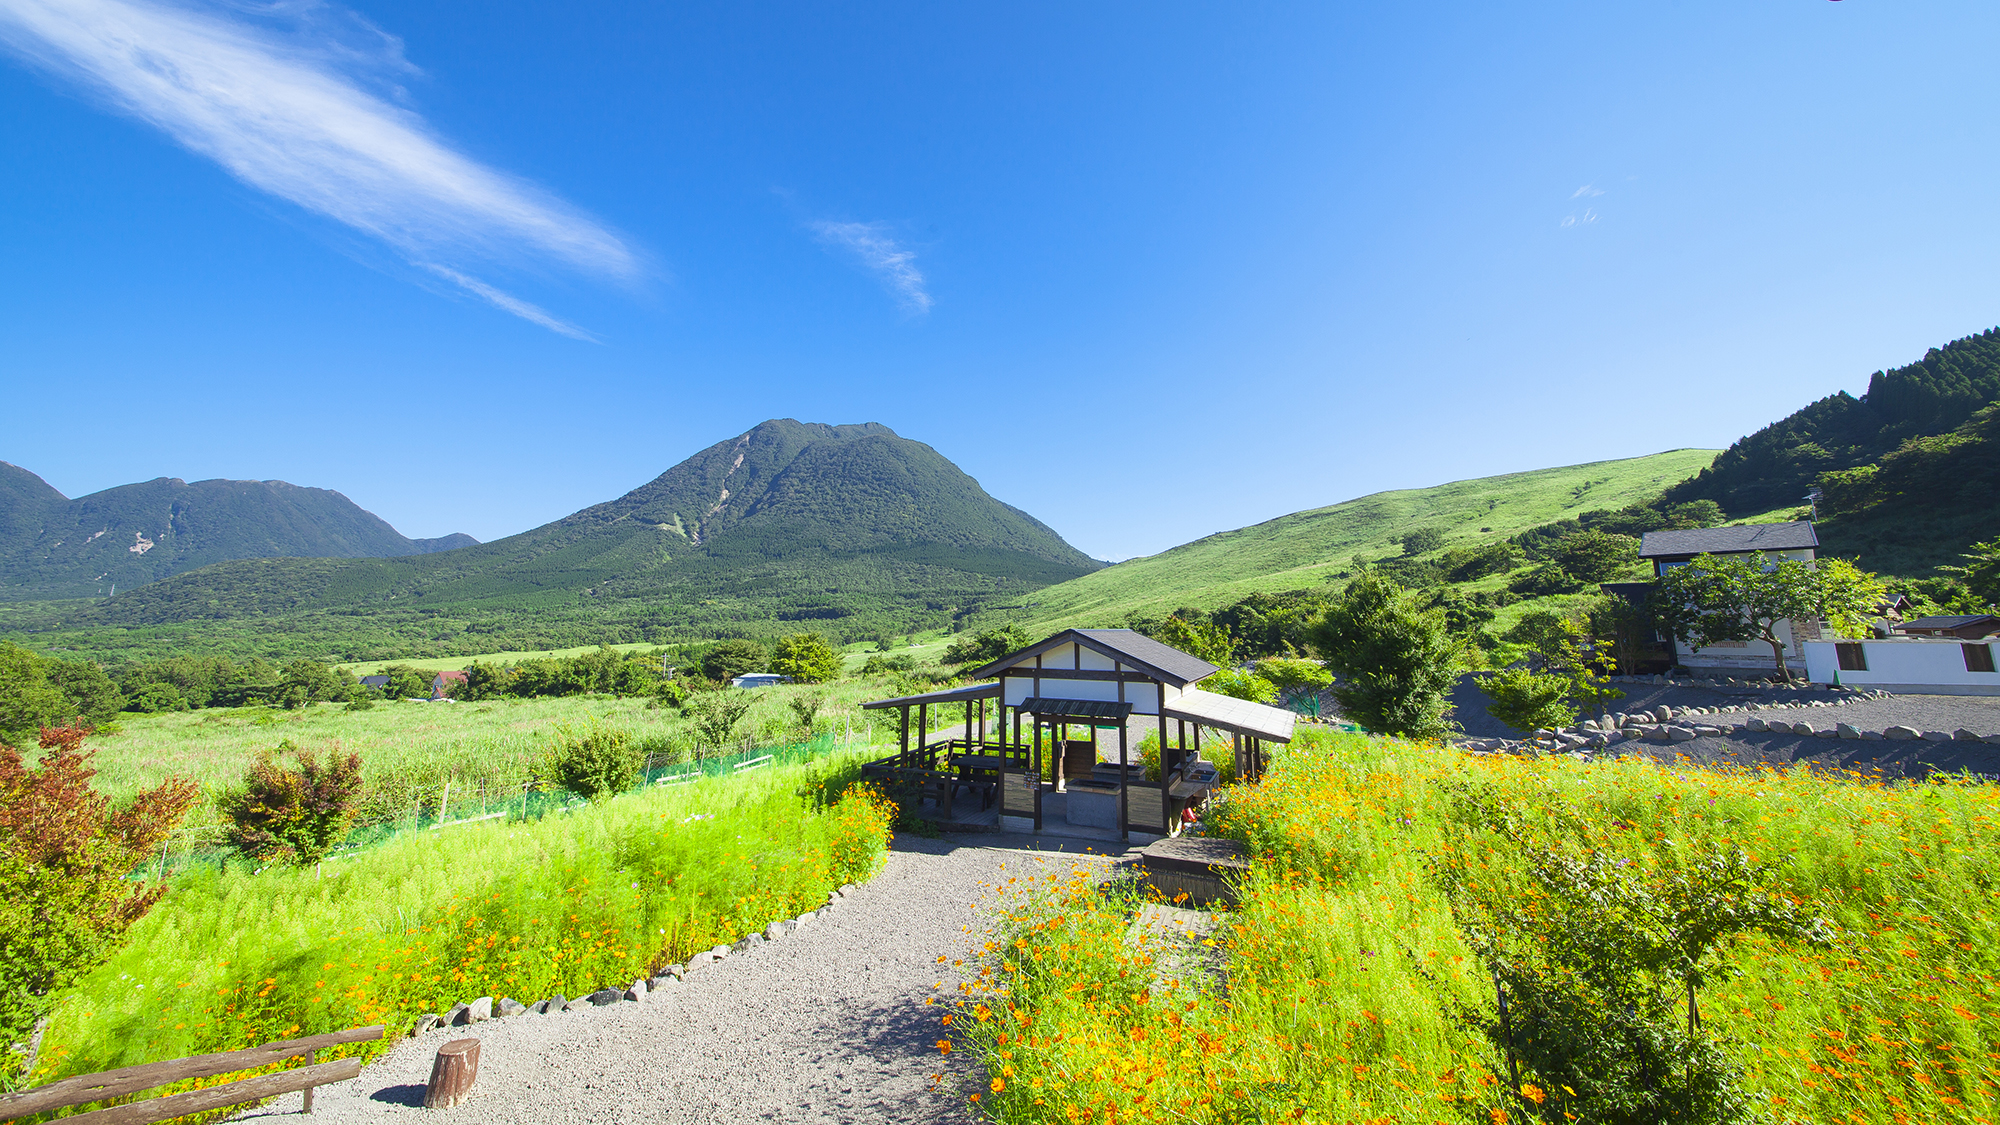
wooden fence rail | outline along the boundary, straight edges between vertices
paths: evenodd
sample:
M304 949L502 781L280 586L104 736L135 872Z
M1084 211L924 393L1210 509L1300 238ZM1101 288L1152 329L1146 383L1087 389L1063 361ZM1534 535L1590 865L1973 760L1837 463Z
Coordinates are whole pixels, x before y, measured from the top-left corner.
M356 1057L314 1064L313 1053L320 1049L383 1038L384 1027L379 1025L304 1038L275 1042L241 1050L163 1061L67 1078L42 1086L0 1096L0 1122L125 1096L183 1080L211 1077L265 1066L303 1055L309 1065L164 1097L125 1104L63 1118L64 1125L144 1125L184 1115L237 1105L299 1090L305 1091L305 1113L311 1113L313 1087L359 1076L362 1064Z

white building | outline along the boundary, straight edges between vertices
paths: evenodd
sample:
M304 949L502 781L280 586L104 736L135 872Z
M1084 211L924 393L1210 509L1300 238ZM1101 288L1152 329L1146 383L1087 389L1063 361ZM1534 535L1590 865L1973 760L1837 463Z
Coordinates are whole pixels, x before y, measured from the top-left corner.
M1995 643L1991 639L1967 640L1936 637L1897 637L1849 641L1810 641L1804 646L1808 676L1813 681L1905 693L1957 695L2000 695L2000 671L1996 671Z
M1649 532L1643 536L1639 557L1652 563L1655 579L1676 567L1687 565L1698 555L1764 555L1773 565L1779 558L1791 558L1810 563L1816 559L1817 537L1810 520L1785 523ZM1761 640L1719 642L1696 649L1678 636L1672 643L1676 664L1694 670L1770 673L1776 669L1770 644ZM1824 632L1821 621L1784 621L1777 623L1775 631L1783 642L1788 665L1796 665L1804 656L1803 645L1821 640Z

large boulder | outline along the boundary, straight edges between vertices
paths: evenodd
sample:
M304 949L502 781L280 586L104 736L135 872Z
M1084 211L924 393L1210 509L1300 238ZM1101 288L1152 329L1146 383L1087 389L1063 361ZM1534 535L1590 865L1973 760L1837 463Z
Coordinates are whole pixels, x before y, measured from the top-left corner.
M1921 732L1913 728L1902 725L1892 725L1884 729L1883 734L1888 740L1914 740L1921 737Z

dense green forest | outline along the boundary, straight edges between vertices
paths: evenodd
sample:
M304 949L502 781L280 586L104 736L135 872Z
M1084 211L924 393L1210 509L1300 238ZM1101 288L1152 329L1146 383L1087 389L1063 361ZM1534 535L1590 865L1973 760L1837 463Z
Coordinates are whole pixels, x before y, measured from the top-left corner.
M78 598L128 590L203 566L238 559L280 557L351 558L424 554L477 543L463 534L412 541L338 492L275 481L208 480L191 483L169 477L107 489L72 500L26 469L0 461L0 600Z

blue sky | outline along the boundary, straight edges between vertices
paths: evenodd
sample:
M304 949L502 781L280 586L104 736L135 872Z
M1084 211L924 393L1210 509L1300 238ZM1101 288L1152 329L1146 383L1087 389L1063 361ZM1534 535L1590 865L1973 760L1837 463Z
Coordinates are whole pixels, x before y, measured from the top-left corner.
M8 407L0 452L72 496L151 476L273 478L338 489L410 535L506 536L614 496L767 417L883 423L938 450L1099 558L1148 554L1209 533L1378 490L1727 441L1939 343L2000 324L1997 74L1971 49L2000 33L1994 4L1807 0L1673 4L937 5L158 4L140 0L0 0L0 390Z

